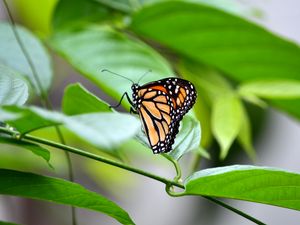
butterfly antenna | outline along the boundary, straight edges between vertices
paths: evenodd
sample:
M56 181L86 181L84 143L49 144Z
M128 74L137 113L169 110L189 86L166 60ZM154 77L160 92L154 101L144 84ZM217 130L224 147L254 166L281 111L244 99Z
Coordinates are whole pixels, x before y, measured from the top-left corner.
M107 69L102 69L101 72L108 72L115 75L123 78L128 80L132 82L133 85L135 83L130 79L124 76L111 71Z
M150 69L144 73L139 79L137 83L138 85L139 83L142 79L143 78L148 74L153 71Z

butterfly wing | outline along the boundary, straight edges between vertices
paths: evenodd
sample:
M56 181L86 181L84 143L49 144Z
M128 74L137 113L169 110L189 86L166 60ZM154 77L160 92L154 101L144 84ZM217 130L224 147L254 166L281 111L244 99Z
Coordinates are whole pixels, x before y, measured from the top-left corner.
M172 145L179 130L179 125L182 118L194 104L196 99L196 94L194 86L188 81L177 78L168 78L141 86L137 92L137 96L138 102L137 106L139 114L143 124L144 130L147 136L152 149L154 153L168 152L172 150Z

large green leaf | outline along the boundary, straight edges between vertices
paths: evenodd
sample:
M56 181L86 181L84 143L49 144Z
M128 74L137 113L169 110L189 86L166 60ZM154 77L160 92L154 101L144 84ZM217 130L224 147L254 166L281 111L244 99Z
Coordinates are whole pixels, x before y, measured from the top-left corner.
M52 166L49 161L50 161L50 151L45 148L33 143L21 140L17 140L12 138L0 136L0 144L7 144L22 148L30 151L34 154L44 159L48 164L52 169Z
M237 199L261 203L273 205L293 209L300 210L300 174L281 170L273 168L241 165L235 165L233 166L223 167L207 169L197 172L190 176L185 182L185 190L184 194L189 195L201 195Z
M151 5L140 10L134 15L130 27L132 31L146 39L151 39L170 48L181 56L190 58L200 63L211 65L222 71L235 80L242 82L257 79L293 79L300 80L300 48L295 44L285 40L269 32L265 29L234 15L229 14L211 7L199 4L175 1L169 1ZM292 101L285 100L279 101L271 101L271 104L276 106L286 111L292 115L300 119L300 107L295 107L300 105L300 98Z
M28 98L29 93L28 92L28 86L26 81L18 74L14 71L5 66L0 64L0 105L21 105L25 103Z
M93 0L60 0L56 6L53 18L53 28L56 30L60 30L72 28L77 29L86 25L93 22L98 22L102 20L107 18L111 18L111 15L106 7L101 7L100 4Z
M173 150L169 154L170 156L176 160L178 160L186 153L195 150L199 149L200 145L201 137L201 129L199 121L194 118L190 116L185 116L181 122L180 127L179 133L177 136L173 145ZM205 154L206 157L209 154Z
M55 49L61 54L78 70L85 76L90 79L98 85L105 91L119 100L121 95L125 92L131 93L131 82L123 78L107 72L101 72L102 69L107 69L120 74L129 78L135 82L146 72L150 69L154 72L148 74L141 82L157 80L165 76L173 75L168 63L157 53L147 46L137 41L134 41L125 36L118 33L107 27L99 26L91 26L78 31L67 31L55 34L51 42Z
M252 143L252 133L251 124L249 118L249 117L244 106L242 104L241 113L241 125L239 133L237 137L237 139L250 158L253 160L255 160L256 155L255 150Z
M262 28L239 17L235 16L205 5L174 1L155 4L138 11L134 16L130 28L137 33L166 45L179 53L190 57L195 60L213 65L221 69L234 79L241 81L262 77L267 78L293 78L300 79L300 49L297 45L282 39L274 35Z
M140 122L134 117L128 114L108 112L94 113L90 113L73 116L68 116L58 112L48 111L44 109L36 107L19 108L15 107L8 107L4 108L9 112L12 112L23 115L15 120L7 120L6 122L17 129L20 133L26 133L41 128L58 124L64 125L67 128L81 138L87 141L97 147L108 149L111 149L119 145L123 142L133 137L140 128Z
M249 82L247 82L243 84L239 87L239 93L243 96L252 95L268 99L291 99L300 98L300 81L294 80L290 80L284 79L286 80L261 80Z
M17 196L53 202L56 203L70 205L77 207L93 210L104 213L114 218L123 224L134 224L128 214L116 204L97 193L88 190L77 184L61 179L48 177L35 174L4 169L0 169L0 194Z
M29 79L30 83L34 85L35 90L39 93L39 89L38 84L34 75L20 47L18 42L17 42L10 24L1 21L0 26L0 63L12 68L21 74ZM17 26L16 29L25 48L32 62L39 80L44 91L48 90L51 84L53 73L52 75L51 61L49 56L46 50L40 41L31 33L23 27Z
M241 129L242 119L243 114L242 104L236 96L232 94L223 95L225 96L219 97L213 102L212 115L212 129L213 133L217 140L221 148L221 152L220 156L222 160L227 156L229 149L231 145L237 136Z
M76 84L72 84L67 87L66 88L64 93L62 107L63 112L68 115L73 115L86 113L97 112L110 112L111 110L108 104L104 102L100 99L94 95L82 86L82 85L78 83Z

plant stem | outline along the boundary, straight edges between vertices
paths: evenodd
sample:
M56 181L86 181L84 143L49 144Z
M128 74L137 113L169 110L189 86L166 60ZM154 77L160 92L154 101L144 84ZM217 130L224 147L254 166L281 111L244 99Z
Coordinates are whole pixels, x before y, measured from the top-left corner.
M22 137L22 139L49 146L54 147L57 149L63 150L92 159L114 166L136 173L153 179L162 182L166 185L166 189L167 193L174 197L183 196L186 194L184 192L180 193L173 192L170 188L174 186L184 189L184 185L178 182L161 177L156 175L125 164L105 158L101 156L91 153L82 150L77 148L72 147L58 143L52 141L26 134L24 136L20 136L18 132L8 129L4 127L0 127L0 133L4 133L9 135L13 138ZM208 196L201 196L217 204L234 212L243 217L252 221L257 224L263 225L265 224L248 215L228 205L227 204L216 199ZM177 173L178 176L178 170Z
M33 142L46 145L49 146L54 147L57 149L63 150L92 159L121 168L125 169L132 172L151 178L164 183L167 184L176 186L180 188L184 188L185 187L181 184L172 180L167 179L147 172L120 162L115 161L89 152L84 151L80 149L69 146L48 140L38 137L27 134L22 135L22 140L32 141ZM0 132L5 133L12 136L13 137L17 137L19 133L15 131L2 127L0 127Z
M232 211L245 218L259 225L266 225L266 224L256 219L241 211L228 205L223 202L211 197L207 196L202 196L202 197L207 199L208 200L213 202L223 207L228 209L228 210Z
M48 97L48 96L45 92L40 79L39 78L37 71L33 62L27 50L24 45L16 28L15 22L8 5L6 0L3 0L4 5L11 23L11 27L15 38L26 60L33 75L34 79L36 82L37 93L39 93L41 98L41 101L44 107L48 109L53 109L53 107ZM69 180L73 182L74 181L74 177L72 167L72 163L71 158L68 152L65 152L65 156L67 160ZM62 144L66 144L64 139L61 131L57 125L56 124L55 129L56 131L59 139ZM77 225L75 207L71 207L72 221L72 225ZM32 86L35 87L34 83Z
M167 154L162 154L164 158L165 157L168 160L174 165L176 172L176 177L175 175L174 181L179 182L181 178L182 174L181 169L179 163L170 156Z

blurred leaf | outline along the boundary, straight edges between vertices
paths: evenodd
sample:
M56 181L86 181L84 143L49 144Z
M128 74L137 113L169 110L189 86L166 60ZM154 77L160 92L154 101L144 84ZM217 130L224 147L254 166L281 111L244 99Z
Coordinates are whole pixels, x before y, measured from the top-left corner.
M201 136L201 130L200 123L196 119L191 116L186 115L180 123L179 132L176 136L175 141L174 145L173 143L172 149L173 149L169 154L173 159L178 160L186 153L194 150L196 151L197 150L199 154L200 154L205 157L207 157L208 153L204 151L199 150L200 146ZM147 138L144 132L140 131L136 136L138 141L149 148L150 148L148 139Z
M30 30L39 35L38 36L43 38L49 34L51 30L50 27L51 18L53 10L56 4L60 0L42 0L44 1L36 0L25 0L27 1L19 0L11 0L7 2L12 5L11 9L13 10L13 14L17 19L19 21L26 27Z
M211 120L211 106L218 96L222 96L225 94L229 94L233 92L232 88L228 81L223 77L215 70L204 65L195 63L190 61L185 60L180 63L179 68L181 72L183 77L191 81L195 86L198 93L197 100L195 105L196 115L200 121L202 126L203 132L202 140L201 142L202 146L206 147L210 145L212 141Z
M185 195L200 195L218 197L236 199L267 204L298 210L300 210L300 202L299 198L300 194L300 174L290 172L273 168L242 165L231 166L207 169L192 174L185 182Z
M61 179L43 176L35 174L4 169L0 169L0 194L17 196L53 202L60 204L72 205L73 206L98 211L114 218L123 224L134 224L128 214L116 204L97 193L88 190L77 184Z
M130 39L124 35L118 33L107 27L96 26L92 26L76 32L68 31L56 34L52 40L52 44L56 50L62 55L83 75L90 79L102 89L110 95L119 100L122 94L125 92L131 93L131 85L130 81L107 72L101 72L102 69L107 69L120 74L129 78L135 82L146 72L151 68L153 72L148 74L143 80L143 82L157 80L167 76L173 75L171 68L166 61L161 56L146 45ZM130 105L123 100L123 104Z
M186 153L195 150L199 149L200 145L201 137L201 129L199 121L190 116L185 116L181 122L180 127L179 133L177 136L173 145L173 149L169 154L170 156L176 160L178 160Z
M61 113L57 112L48 111L44 109L36 107L21 108L13 107L7 107L4 109L10 110L16 113L21 113L24 115L17 120L7 121L6 122L17 129L20 133L26 133L40 128L57 124L63 125L76 135L97 147L110 149L119 145L123 142L133 137L140 127L139 121L134 117L128 114L107 112L82 114L74 116L67 116Z
M89 113L75 116L65 121L65 125L68 129L87 141L98 147L109 148L115 147L119 145L123 142L133 137L140 128L140 122L134 117L128 114L120 113Z
M276 108L283 110L289 114L299 119L300 119L300 98L296 98L298 99L289 99L281 100L273 99L269 100L270 104Z
M128 0L112 0L114 1L108 0L95 0L95 1L100 3L104 5L113 9L118 10L122 12L130 13L132 10L131 5L136 1Z
M294 80L257 80L259 81L254 81L245 83L239 86L239 92L242 96L253 95L264 98L271 99L300 98L300 81Z
M18 118L22 116L20 112L20 114L10 112L1 108L0 109L0 121L16 120ZM0 124L1 126L1 122Z
M227 156L230 147L237 136L241 129L242 119L242 105L239 99L234 95L230 94L225 95L221 97L221 96L217 98L217 100L213 102L212 115L212 129L213 133L219 144L221 148L220 158L223 159Z
M25 103L28 98L29 93L28 92L28 86L26 81L18 74L14 71L5 66L0 64L0 105L21 105Z
M204 62L223 70L229 76L239 81L244 81L255 78L260 79L262 75L266 78L293 78L300 79L300 48L295 44L278 37L260 27L241 18L205 5L182 2L176 2L170 1L155 4L144 8L136 13L133 18L130 28L137 33L145 37L150 38L175 50L182 55L188 56L199 62Z
M249 119L249 117L244 106L242 105L241 111L242 115L241 122L241 126L237 139L250 158L254 161L256 157L255 149L254 148L252 142L252 138L251 125Z
M0 225L21 225L19 224L8 222L0 221Z
M73 28L78 28L83 27L88 24L92 22L98 23L104 19L111 18L112 14L110 12L107 8L100 5L100 4L93 0L60 0L56 6L53 16L53 27L55 31Z
M199 63L204 63L215 67L223 72L235 80L241 82L257 79L293 79L300 80L300 48L295 44L279 37L258 26L243 19L208 6L184 2L167 1L149 6L137 11L133 17L130 29L140 36L145 39L150 39L169 48L181 56L194 60ZM292 107L287 100L274 103L273 101L270 102L300 119L300 108ZM297 105L300 105L300 98L292 102Z
M39 93L38 84L22 51L14 35L11 25L2 21L0 24L0 63L5 65L13 69L19 73L27 78L34 87L36 92ZM40 41L31 33L23 27L17 26L17 31L28 54L34 66L42 87L44 91L47 91L50 87L53 75L52 71L50 58L46 50Z
M1 137L0 135L0 144L7 144L16 146L30 151L34 154L44 159L48 164L50 168L53 168L49 161L50 161L50 152L45 148L33 143L21 140L16 140L11 138L5 137Z
M77 83L76 84L72 84L66 87L63 98L62 109L65 114L69 115L73 115L86 113L97 112L111 112L111 109L110 109L108 104L104 102L86 89L81 85L81 84Z
M62 122L61 121L59 113L55 113L53 112L50 116L50 111L48 117L38 114L40 113L35 112L36 107L23 107L9 106L7 107L3 107L4 112L8 114L9 116L10 117L4 119L4 121L8 123L10 125L15 128L22 134L28 133L38 129L50 126L58 125Z

